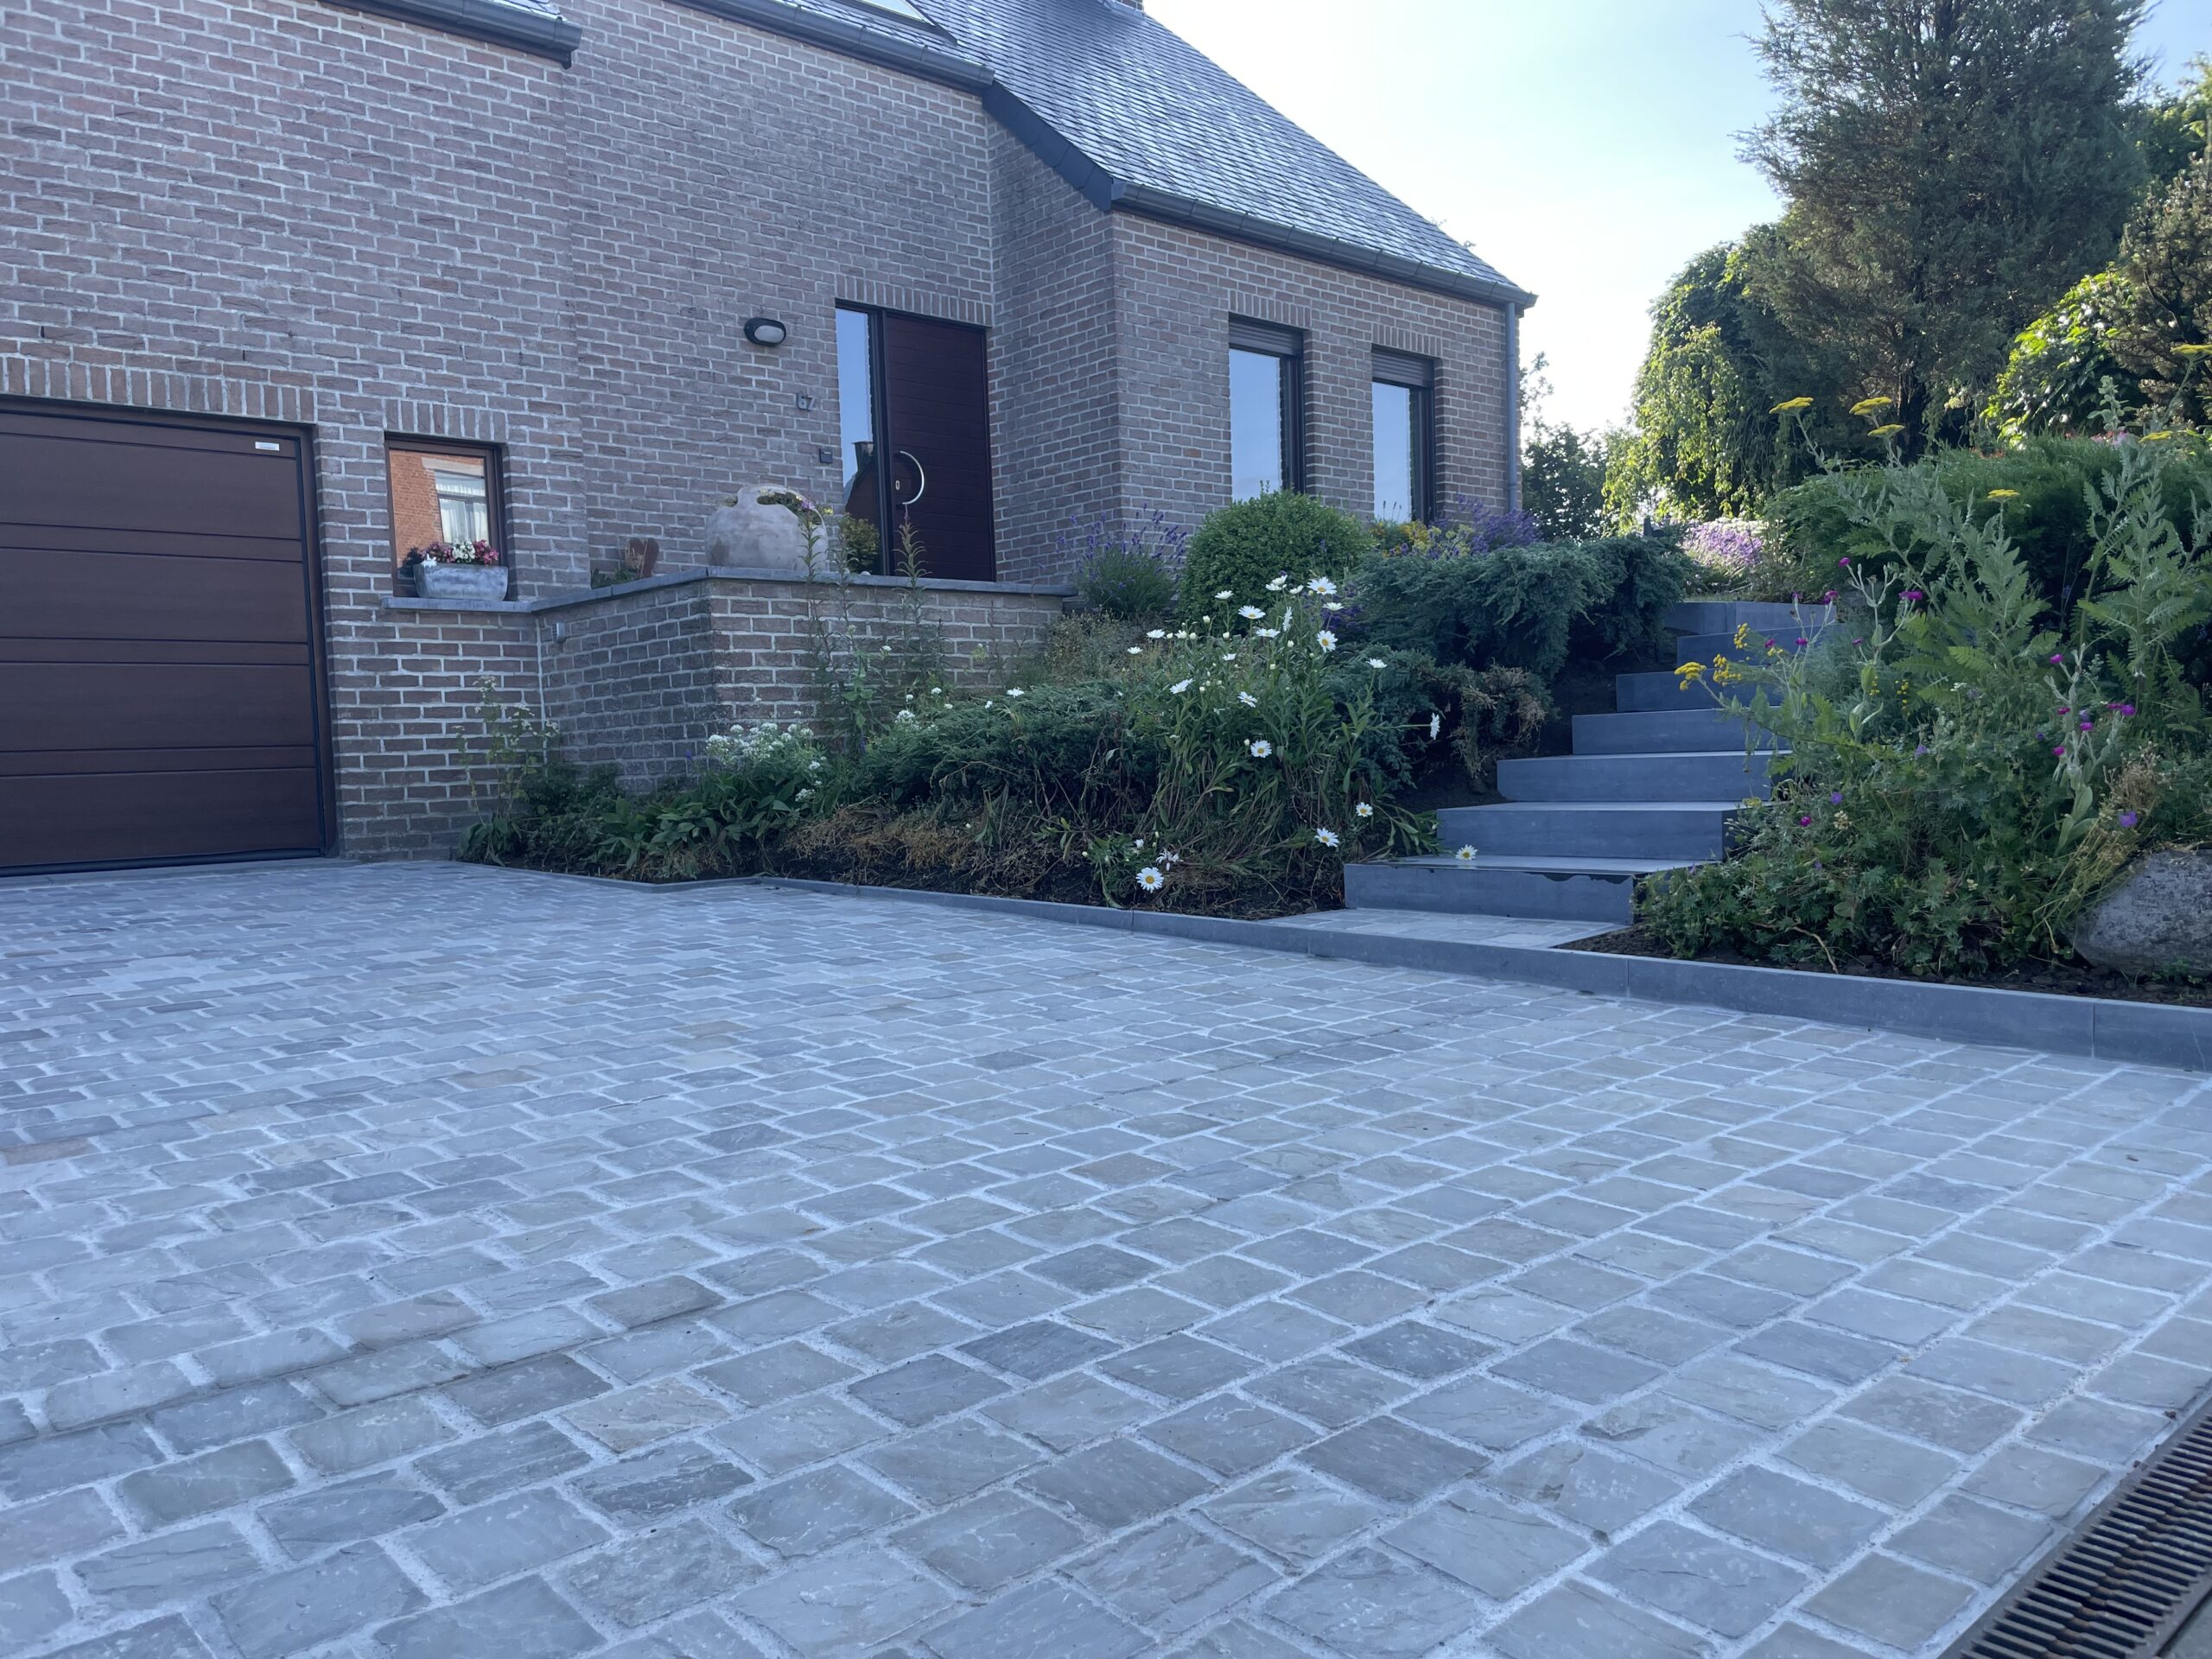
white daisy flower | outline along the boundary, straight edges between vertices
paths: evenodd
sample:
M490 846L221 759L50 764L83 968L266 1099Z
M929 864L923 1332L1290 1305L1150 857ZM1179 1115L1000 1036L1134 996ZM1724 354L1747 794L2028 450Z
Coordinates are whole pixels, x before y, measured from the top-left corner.
M1147 866L1139 872L1136 878L1139 886L1147 892L1156 892L1165 886L1166 877L1162 871L1155 866Z
M1334 601L1328 601L1324 602L1323 608L1325 612L1334 613L1344 608L1341 602Z
M896 713L895 720L899 722L914 722L918 717L912 709L902 709Z
M1471 844L1461 846L1454 855L1459 861L1471 864L1477 860L1477 850Z
M1316 575L1307 582L1307 591L1318 594L1327 596L1335 594L1338 590L1336 584L1325 575Z
M1269 757L1273 753L1272 744L1266 739L1257 739L1250 741L1247 746L1252 757L1262 759Z
M1141 645L1134 645L1127 648L1127 653L1133 656L1142 655L1144 648Z
M1256 637L1271 639L1280 638L1281 630L1274 628L1255 628L1253 632Z
M1239 691L1238 701L1246 707L1256 708L1260 700L1248 691Z
M1017 699L1026 695L1023 690L1019 688L1009 688L1005 694L1010 699Z
M1363 819L1368 819L1373 817L1375 810L1371 803L1361 802L1357 804L1354 810L1357 816Z
M1325 827L1317 829L1314 832L1315 840L1325 847L1334 849L1340 844L1340 836L1332 830Z
M1370 669L1380 670L1383 669L1388 665L1385 660L1379 658L1370 658L1367 661L1367 664Z
M1338 639L1333 632L1325 629L1316 634L1316 643L1324 652L1333 652L1338 646Z
M1236 653L1223 653L1220 659L1224 662L1234 662L1237 660Z
M1169 688L1171 694L1179 696L1188 691L1192 683L1188 677L1177 683Z
M1133 843L1133 850L1141 852L1146 845L1144 838L1138 838Z
M1249 620L1262 620L1265 613L1261 608L1248 605L1239 608L1239 616Z
M1268 592L1281 592L1288 584L1288 578L1287 573L1279 575L1267 584Z
M1233 589L1224 589L1217 592L1213 596L1217 601L1224 601L1233 597Z
M1440 713L1433 712L1429 724L1428 734L1431 741L1434 741L1440 734L1441 718Z
M1160 640L1167 637L1165 630L1156 628L1147 632L1147 638L1154 640Z

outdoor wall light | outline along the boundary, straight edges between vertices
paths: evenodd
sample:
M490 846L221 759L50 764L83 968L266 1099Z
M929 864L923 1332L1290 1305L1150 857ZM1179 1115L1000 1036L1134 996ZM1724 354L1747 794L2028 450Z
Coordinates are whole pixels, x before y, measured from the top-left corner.
M743 325L743 334L747 340L758 346L771 348L780 346L787 340L788 331L783 321L770 318L757 316L747 320Z

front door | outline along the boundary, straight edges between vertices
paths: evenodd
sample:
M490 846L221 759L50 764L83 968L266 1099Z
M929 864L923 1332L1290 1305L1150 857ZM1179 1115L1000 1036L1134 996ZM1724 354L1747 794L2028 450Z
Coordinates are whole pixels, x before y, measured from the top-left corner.
M845 540L849 548L877 550L870 567L886 574L902 575L901 531L911 530L921 575L987 582L995 579L986 335L978 328L895 313L843 309L839 316L839 378L847 512L868 527Z

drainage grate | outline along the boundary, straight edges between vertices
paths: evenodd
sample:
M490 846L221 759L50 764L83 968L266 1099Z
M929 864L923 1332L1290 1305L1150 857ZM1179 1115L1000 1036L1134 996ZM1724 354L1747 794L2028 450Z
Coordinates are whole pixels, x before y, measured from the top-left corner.
M2147 1659L2169 1652L2168 1642L2212 1590L2212 1406L2180 1428L2073 1534L2062 1542L1953 1648L1946 1659Z

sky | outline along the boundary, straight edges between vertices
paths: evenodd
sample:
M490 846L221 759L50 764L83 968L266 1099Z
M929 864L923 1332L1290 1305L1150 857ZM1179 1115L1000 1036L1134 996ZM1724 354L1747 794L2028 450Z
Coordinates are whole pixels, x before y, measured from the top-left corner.
M1693 255L1775 213L1778 201L1760 175L1738 158L1738 135L1760 120L1770 99L1748 40L1759 23L1756 0L1147 0L1147 11L1214 58L1298 123L1453 234L1540 300L1523 322L1523 359L1544 353L1553 391L1545 414L1586 429L1622 422L1648 338L1649 303ZM2159 0L2139 45L2171 84L2192 54L2212 52L2212 0Z

